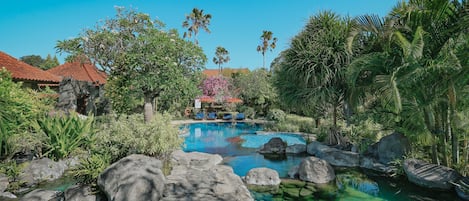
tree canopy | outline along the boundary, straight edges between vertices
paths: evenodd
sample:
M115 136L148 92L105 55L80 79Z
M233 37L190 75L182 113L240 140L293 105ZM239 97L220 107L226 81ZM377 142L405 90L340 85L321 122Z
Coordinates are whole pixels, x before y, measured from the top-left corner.
M95 29L86 29L79 37L69 40L59 41L57 45L58 50L76 55L84 54L98 64L109 73L111 83L115 82L117 88L124 88L129 90L117 90L117 92L129 91L136 92L142 96L144 100L145 121L149 122L152 117L155 98L160 97L163 92L170 89L174 89L174 86L183 87L177 83L187 78L190 80L197 80L192 78L200 71L206 61L206 57L200 47L182 39L175 30L164 30L164 24L157 20L152 20L149 15L131 10L126 10L122 8L117 8L117 15L113 18L105 20L102 24L98 24Z

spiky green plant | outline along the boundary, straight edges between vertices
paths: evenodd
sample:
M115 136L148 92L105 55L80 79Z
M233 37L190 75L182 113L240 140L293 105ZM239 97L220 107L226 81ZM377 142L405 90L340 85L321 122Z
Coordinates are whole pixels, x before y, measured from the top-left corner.
M91 144L94 140L93 121L93 115L82 119L75 113L73 113L68 116L44 116L38 119L33 125L37 133L44 135L45 139L44 144L46 148L46 152L43 154L55 159L60 159L68 157L72 152L76 150L81 146L86 146Z

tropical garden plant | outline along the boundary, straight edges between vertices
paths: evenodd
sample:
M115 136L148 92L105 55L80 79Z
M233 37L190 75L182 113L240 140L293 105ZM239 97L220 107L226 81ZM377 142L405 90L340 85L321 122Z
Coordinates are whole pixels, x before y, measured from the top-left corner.
M282 61L275 73L276 79L275 85L279 92L280 99L286 107L294 108L302 113L314 118L318 121L327 114L331 114L333 123L330 132L327 143L332 144L344 144L345 142L337 126L337 122L342 113L339 110L346 104L345 97L347 90L347 83L345 77L345 71L351 59L345 47L345 43L350 29L350 21L341 17L334 13L330 12L322 12L317 15L311 17L303 31L293 38L289 49L285 50Z
M224 47L218 46L216 49L215 53L215 57L213 58L213 62L219 66L219 71L220 73L224 70L222 68L222 64L223 64L229 61L230 61L229 52Z
M74 112L69 115L54 115L56 116L45 115L32 124L36 132L43 135L45 152L42 154L56 160L65 158L69 156L80 148L86 149L92 144L94 143L94 139L93 116L89 116L84 119Z

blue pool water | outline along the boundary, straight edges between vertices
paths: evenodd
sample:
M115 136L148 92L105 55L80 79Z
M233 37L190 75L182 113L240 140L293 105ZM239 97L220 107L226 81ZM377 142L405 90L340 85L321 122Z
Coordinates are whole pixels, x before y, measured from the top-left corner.
M280 137L290 145L295 144L305 144L304 140L301 136L292 134L265 134L257 135L256 131L262 131L262 127L257 124L238 123L234 125L230 123L197 123L187 125L182 129L187 129L187 133L184 135L185 141L183 150L187 152L195 151L207 153L220 154L224 159L224 163L232 167L237 175L241 176L245 176L250 169L258 167L267 167L275 170L279 173L280 177L287 177L287 172L291 167L299 164L306 155L286 155L285 158L269 158L257 153L257 149L274 137Z
M219 154L224 158L224 164L231 166L236 174L240 176L245 176L250 169L258 167L265 167L276 170L281 177L287 177L288 170L295 165L299 165L306 155L287 155L282 158L271 158L257 153L258 148L267 142L273 137L280 137L290 145L298 143L305 144L305 142L300 136L285 133L277 134L256 134L257 131L263 131L262 126L257 124L238 123L234 125L230 123L197 123L181 126L181 129L185 132L184 136L185 140L183 150L187 152L197 151L206 153ZM437 201L444 200L459 201L454 192L446 192L432 191L417 186L408 182L405 178L393 179L374 175L365 170L361 173L365 179L361 179L361 183L350 182L350 185L360 191L368 193L366 198L356 192L352 193L346 191L339 194L336 200L346 201L357 200L379 200L402 201L411 201L415 200L426 201ZM260 198L256 197L256 200L271 200L266 198ZM354 170L345 170L345 172L351 172ZM376 188L372 184L376 184Z

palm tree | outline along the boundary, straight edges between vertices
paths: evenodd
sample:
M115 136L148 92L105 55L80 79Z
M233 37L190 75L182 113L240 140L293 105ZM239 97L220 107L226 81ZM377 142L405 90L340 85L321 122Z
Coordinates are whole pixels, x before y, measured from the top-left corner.
M331 12L324 12L312 17L311 17L303 31L293 38L289 49L285 50L283 62L280 65L279 73L276 73L277 80L276 83L281 99L294 108L301 109L303 114L311 114L316 119L327 114L332 114L333 125L330 129L329 136L329 144L343 144L344 140L337 128L337 121L340 115L338 109L343 105L345 95L347 88L344 73L349 61L349 55L346 49L345 40L348 35L349 24L348 21Z
M262 53L263 59L263 68L265 68L265 55L266 51L270 49L272 51L276 46L277 39L276 37L272 38L273 34L271 31L268 31L264 30L263 33L260 38L261 40L261 44L257 46L257 51ZM270 43L271 39L273 41Z
M194 35L194 41L198 46L198 43L197 36L199 32L199 28L201 28L207 32L208 33L210 33L210 29L209 31L208 26L212 17L210 14L203 14L204 10L200 10L196 8L193 8L192 12L188 15L186 15L186 19L183 23L182 25L184 28L188 28L186 33L185 31L183 36L184 38L186 37L190 38Z
M371 93L375 101L381 104L383 111L392 114L396 124L396 129L402 131L406 134L418 134L419 142L432 145L432 158L435 163L439 163L438 152L443 154L443 164L450 165L446 152L448 143L446 139L451 139L453 164L457 164L459 160L458 136L452 122L458 112L458 96L463 95L462 86L467 85L467 63L461 62L464 56L457 56L462 43L461 35L467 27L463 26L465 18L460 17L462 12L467 9L467 1L460 5L457 1L437 0L411 0L399 3L382 23L374 23L378 20L371 20L365 16L356 21L357 27L353 30L348 42L349 49L360 44L379 44L364 51L362 55L358 55L351 65L347 73L351 87L351 96L358 95L354 92L362 91L366 93L359 94L362 98Z
M219 65L219 69L220 75L222 72L222 64L227 62L230 61L229 52L223 47L219 46L216 48L215 57L213 58L213 62L218 65Z

